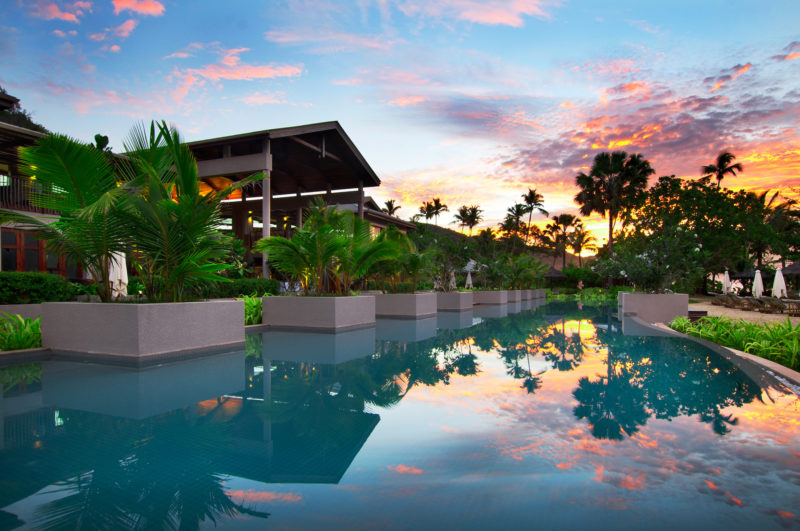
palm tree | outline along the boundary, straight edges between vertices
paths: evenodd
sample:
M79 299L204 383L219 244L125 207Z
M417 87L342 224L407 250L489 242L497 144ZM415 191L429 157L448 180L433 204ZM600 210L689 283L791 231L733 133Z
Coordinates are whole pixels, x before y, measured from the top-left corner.
M385 213L392 216L402 207L400 205L396 205L394 200L390 199L385 202L385 206L381 210Z
M585 229L582 222L579 219L575 224L574 229L570 236L568 244L572 249L574 253L578 256L579 262L579 267L582 267L582 258L581 256L582 250L593 251L597 249L595 237L591 235L591 233Z
M466 206L468 205L462 205L458 210L454 217L455 219L454 223L458 222L460 227L469 227L469 234L471 237L473 228L482 220L482 210L476 205Z
M595 213L608 217L609 227L609 257L613 256L613 234L615 223L622 213L626 213L642 195L646 189L648 177L654 173L650 163L639 154L628 155L623 150L610 153L604 152L596 156L589 174L579 173L576 177L576 183L581 190L575 197L575 201L581 206L580 213L585 216Z
M550 215L543 207L543 196L537 192L535 188L533 189L528 189L527 193L522 195L523 199L528 211L529 217L528 226L526 232L526 244L528 244L531 224L532 215L535 209L546 216Z
M571 235L570 229L574 229L578 220L576 216L569 214L562 214L552 217L552 221L547 228L550 233L555 246L555 252L562 255L562 270L566 265L566 261L567 247L570 241Z
M432 218L436 215L434 211L434 204L429 201L425 201L419 208L419 214L425 217L426 221Z
M524 222L521 221L523 217L528 211L527 207L523 204L515 204L507 210L506 216L500 228L506 233L511 240L511 252L514 253L516 246L516 239L519 239L521 233L526 232Z
M432 209L433 215L435 219L435 223L438 227L438 217L441 213L449 211L447 205L441 203L440 198L434 197L432 203Z
M730 164L736 157L731 152L725 151L717 156L715 163L701 167L701 171L704 176L716 178L719 187L722 179L728 174L735 176L737 171L742 172L744 167L739 163Z

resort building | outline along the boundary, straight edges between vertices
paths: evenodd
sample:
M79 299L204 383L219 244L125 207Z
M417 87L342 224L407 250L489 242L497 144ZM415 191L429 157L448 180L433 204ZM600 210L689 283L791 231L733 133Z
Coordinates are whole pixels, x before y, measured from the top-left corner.
M374 234L392 224L404 232L414 228L413 223L385 214L371 197L365 196L365 189L379 186L381 181L337 121L266 130L190 142L189 146L197 160L199 177L204 190L218 190L255 173L263 172L264 178L237 191L224 203L223 214L227 221L227 228L249 248L260 238L272 235L290 236L293 230L302 225L303 210L316 198L322 198L328 204L351 210L371 223ZM54 220L57 213L38 208L31 203L26 179L18 170L18 148L32 145L43 133L0 122L0 208L19 211ZM71 264L62 256L47 252L44 243L32 233L6 224L2 229L2 270L51 272L73 279L82 278L78 264ZM12 108L19 100L7 94L0 94L0 111ZM271 220L265 228L264 219Z

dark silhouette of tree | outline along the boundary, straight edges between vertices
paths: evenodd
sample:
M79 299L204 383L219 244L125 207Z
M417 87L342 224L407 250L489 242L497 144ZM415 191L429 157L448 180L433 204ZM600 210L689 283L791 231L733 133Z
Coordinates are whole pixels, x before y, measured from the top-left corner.
M385 206L381 210L386 214L394 216L397 211L402 207L395 204L395 200L391 199L385 202Z
M472 230L482 219L482 211L478 205L462 205L454 216L456 222L462 227L469 227L469 235L472 236Z
M529 217L526 232L526 238L525 243L528 244L530 234L532 217L534 210L538 211L546 216L550 215L543 207L543 196L537 192L535 188L533 189L528 189L528 192L522 195Z
M731 152L725 151L718 155L714 163L702 167L701 170L702 174L706 177L714 177L717 181L717 185L720 186L723 178L729 174L736 177L737 172L743 172L743 166L739 163L732 163L736 157Z
M581 189L574 199L581 207L580 212L584 217L596 213L608 218L609 228L609 257L613 257L613 236L615 224L621 215L633 208L644 193L647 186L648 177L654 173L650 163L638 154L629 155L623 151L616 151L611 153L603 152L596 156L589 174L579 173L576 177L576 184Z

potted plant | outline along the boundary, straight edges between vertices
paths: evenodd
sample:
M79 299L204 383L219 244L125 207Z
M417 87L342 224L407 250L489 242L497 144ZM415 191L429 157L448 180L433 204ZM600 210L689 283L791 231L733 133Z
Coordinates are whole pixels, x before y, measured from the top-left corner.
M254 250L267 253L272 267L301 285L302 294L298 296L265 297L262 302L262 323L271 327L331 330L343 330L373 325L375 321L375 296L354 295L352 290L380 262L397 258L395 248L388 242L372 238L369 223L359 218L352 212L325 205L322 200L318 200L307 210L304 224L290 239L276 236L256 242Z
M219 231L221 200L257 176L241 181L224 190L201 195L194 157L173 128L153 122L148 131L143 126L134 129L126 146L127 158L113 161L105 152L62 135L50 135L39 140L35 146L20 149L23 172L31 177L30 196L32 204L61 212L59 219L51 223L17 213L4 211L1 218L37 230L50 248L80 263L97 281L101 303L46 303L42 305L42 346L57 351L90 352L105 356L143 357L212 346L230 346L244 341L242 301L184 302L193 286L223 279L217 273L227 266L213 260L225 251ZM109 268L123 252L134 256L150 301L176 304L112 304Z

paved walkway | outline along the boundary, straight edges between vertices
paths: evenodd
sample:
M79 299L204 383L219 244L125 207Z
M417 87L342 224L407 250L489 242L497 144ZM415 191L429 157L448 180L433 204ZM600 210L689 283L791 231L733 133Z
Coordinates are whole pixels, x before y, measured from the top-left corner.
M762 313L755 311L746 311L720 306L716 306L711 304L712 297L690 296L690 301L700 301L698 302L689 302L689 308L693 310L706 310L709 316L722 316L734 319L743 319L747 321L765 323L765 322L786 321L787 315L783 314L772 314ZM800 317L790 316L791 323L795 325L800 324Z

